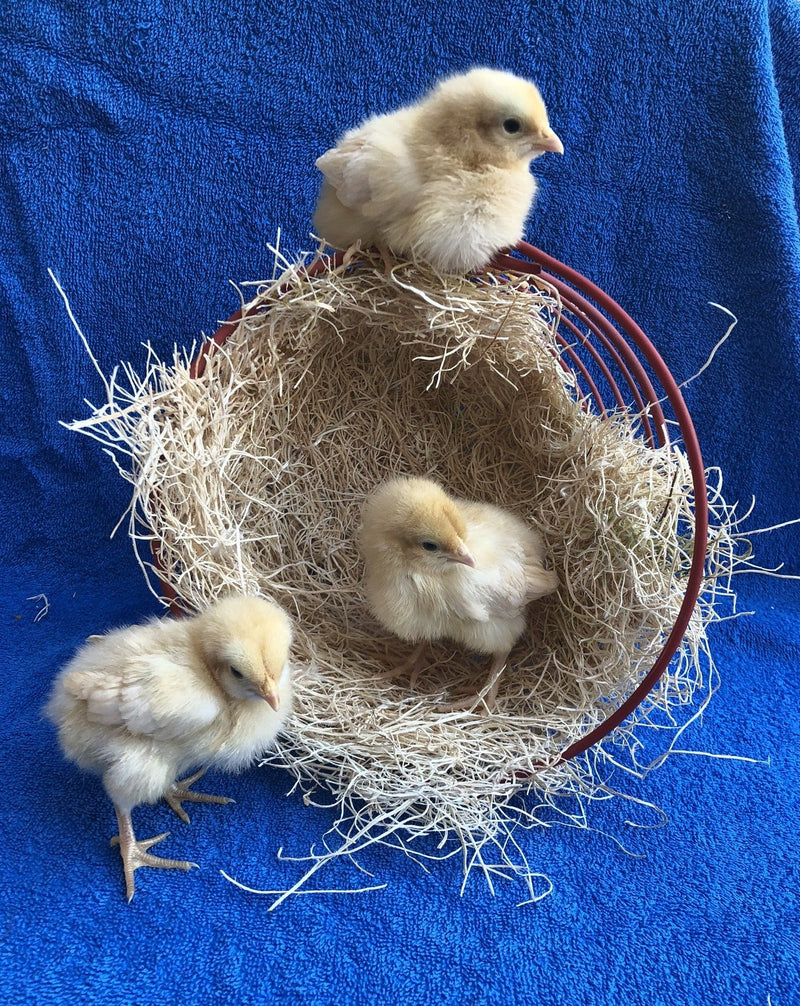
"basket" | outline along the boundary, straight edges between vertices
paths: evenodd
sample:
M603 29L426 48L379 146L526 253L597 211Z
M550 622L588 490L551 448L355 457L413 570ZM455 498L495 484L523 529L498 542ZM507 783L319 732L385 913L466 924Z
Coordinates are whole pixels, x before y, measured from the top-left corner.
M599 724L562 752L559 759L564 762L586 751L622 723L646 698L670 663L684 636L702 587L707 548L709 511L704 465L695 429L678 385L653 344L630 316L610 297L587 278L531 244L520 242L511 254L498 254L491 263L492 269L540 277L559 293L562 309L558 339L563 350L562 361L572 369L584 408L606 418L612 410L634 410L641 422L641 436L651 449L670 443L668 425L675 425L692 474L694 527L688 529L693 541L683 600L673 626L656 660L635 689ZM193 379L204 375L208 354L226 343L250 308L246 305L226 322L202 345L189 370ZM342 253L314 262L306 272L312 277L342 264ZM181 608L173 586L159 575L162 595L170 600L173 613L180 614ZM156 572L162 570L158 542L153 540L151 545Z

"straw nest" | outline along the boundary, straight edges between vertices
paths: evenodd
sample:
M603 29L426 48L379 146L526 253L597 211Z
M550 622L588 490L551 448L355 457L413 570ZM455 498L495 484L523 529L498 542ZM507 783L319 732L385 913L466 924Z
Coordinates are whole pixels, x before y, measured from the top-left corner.
M624 413L601 419L582 403L558 342L559 302L554 290L530 277L443 278L419 266L400 264L387 277L381 263L359 256L347 267L309 278L297 264L260 288L232 336L209 355L201 378L189 376L191 351L163 364L151 354L142 376L125 366L108 380L108 401L89 419L71 424L105 443L134 489L130 528L144 566L151 541L157 545L162 576L189 610L231 590L274 596L296 618L296 712L271 761L290 771L310 802L336 806L339 815L323 850L304 857L309 874L333 856L382 840L420 859L462 853L465 878L476 865L488 876L513 871L527 880L530 900L545 894L515 835L517 827L552 820L555 808L573 823L586 824L585 800L608 794L607 768L623 762L636 771L641 724L678 728L680 708L690 706L696 689L708 690L705 627L714 616L714 596L700 601L674 663L632 719L585 755L563 763L559 754L607 717L650 669L680 609L692 543L693 512L688 463L677 445L651 450L640 436L637 416ZM411 690L407 680L387 680L385 674L409 649L375 623L364 605L357 534L362 498L382 479L402 472L431 476L456 495L499 503L521 515L544 536L548 564L561 579L558 592L531 605L527 633L511 654L493 715L441 709L449 697L485 682L486 661L444 644L434 647L430 666Z

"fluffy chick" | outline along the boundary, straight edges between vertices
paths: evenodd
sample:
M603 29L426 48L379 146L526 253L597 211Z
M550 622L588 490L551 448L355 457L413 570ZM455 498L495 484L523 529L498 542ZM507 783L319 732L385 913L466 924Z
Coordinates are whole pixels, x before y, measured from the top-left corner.
M134 871L141 866L190 870L194 863L157 857L146 851L169 833L137 842L130 815L135 806L165 798L175 812L188 823L181 801L227 803L226 798L193 792L189 786L211 765L234 771L244 768L268 749L291 710L291 685L288 655L292 637L291 621L281 608L266 599L242 596L225 598L193 618L149 622L89 638L57 677L44 713L57 725L64 755L85 769L99 774L115 809L119 830L117 838L123 860L128 902L134 896ZM185 771L199 767L201 771L176 783Z
M316 232L334 247L379 245L399 255L419 257L441 272L464 273L483 267L497 251L519 241L536 192L536 183L528 168L531 161L547 151L563 153L563 144L550 127L546 108L536 86L507 72L477 67L468 73L444 79L416 105L373 117L343 136L337 145L317 159L316 164L325 177L313 220Z
M512 513L493 505L452 498L434 482L420 478L398 478L381 484L364 502L359 545L365 562L365 592L368 605L378 621L403 640L419 644L403 667L416 667L427 642L447 638L471 650L492 656L486 705L491 708L496 698L499 676L510 651L525 629L525 611L528 603L558 588L557 575L542 566L543 546L540 535Z

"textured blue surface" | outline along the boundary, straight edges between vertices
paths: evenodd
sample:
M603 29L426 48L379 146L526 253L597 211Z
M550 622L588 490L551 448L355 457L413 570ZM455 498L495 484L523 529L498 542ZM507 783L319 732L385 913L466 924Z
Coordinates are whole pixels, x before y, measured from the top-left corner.
M709 300L733 310L740 323L707 372L685 391L708 463L723 467L728 500L757 498L754 525L769 525L800 515L800 246L797 180L800 176L800 9L794 1L565 0L497 5L462 2L299 3L18 0L0 8L0 364L3 556L1 802L0 992L5 1002L125 1004L278 1002L767 1004L800 1003L797 821L800 788L796 669L800 662L799 591L792 582L741 577L741 607L756 614L715 628L712 640L723 683L704 718L687 732L685 747L768 760L768 765L681 756L628 790L663 807L669 822L660 830L631 830L621 823L632 810L618 801L596 808L596 822L646 858L632 858L603 836L549 828L524 837L529 860L556 885L548 900L517 910L522 889L507 883L492 899L477 878L459 899L459 867L452 861L426 875L398 853L376 850L361 860L387 888L371 894L298 898L267 914L268 900L242 893L219 876L220 867L256 887L279 888L298 876L274 852L305 853L332 819L285 794L287 777L262 771L213 782L239 802L226 808L198 807L188 829L157 806L135 812L141 835L173 828L164 850L202 863L189 875L140 871L133 905L125 904L110 807L98 783L65 763L39 710L55 672L86 634L156 611L123 534L108 538L126 504L126 488L96 444L58 426L100 398L100 385L46 271L58 275L104 372L123 358L141 364L148 339L162 356L216 327L239 303L228 281L268 276L276 228L288 252L306 247L318 177L312 161L347 125L414 97L440 73L479 63L496 64L538 80L567 154L537 162L542 191L528 237L611 293L643 325L679 381L697 372L727 324ZM800 573L800 533L791 528L758 538L759 559ZM361 886L364 876L340 863L322 882ZM33 623L39 593L51 602L48 616Z

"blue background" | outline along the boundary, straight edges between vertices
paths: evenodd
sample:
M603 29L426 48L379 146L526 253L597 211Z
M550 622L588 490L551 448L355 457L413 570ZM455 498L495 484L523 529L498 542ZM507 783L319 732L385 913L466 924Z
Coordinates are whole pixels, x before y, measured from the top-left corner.
M195 809L188 829L158 806L135 811L140 835L173 829L163 850L201 863L190 875L139 871L134 903L125 904L111 807L99 783L64 762L40 710L53 676L86 634L156 612L124 534L108 539L128 500L127 488L96 444L57 423L88 414L83 398L98 402L102 389L46 270L54 269L105 373L121 359L142 365L147 340L162 357L217 327L239 304L230 282L268 277L277 227L287 253L311 247L308 231L319 178L313 160L360 118L412 100L440 74L482 63L500 66L538 81L567 153L536 162L541 192L528 237L608 290L642 325L680 381L697 372L728 323L709 300L733 310L740 323L709 369L685 391L708 465L722 466L727 500L757 501L751 527L800 517L798 462L800 370L800 244L797 190L800 148L800 7L792 0L627 0L372 3L104 2L17 0L0 9L0 315L2 648L0 993L8 1003L404 1003L755 1003L800 1003L797 837L800 739L795 686L800 647L798 584L755 576L739 576L740 608L756 613L711 630L722 687L683 745L764 763L677 756L643 781L615 781L665 810L666 826L648 831L625 826L632 807L617 800L595 807L592 821L644 858L630 857L606 836L554 828L525 835L527 858L555 883L549 899L518 910L524 888L502 883L493 899L476 877L459 898L460 870L455 860L424 873L398 853L375 849L360 860L387 889L368 894L297 897L268 914L269 901L228 885L219 868L258 888L279 888L297 879L298 866L275 860L277 848L302 856L333 819L287 793L289 776L262 770L211 782L238 804ZM800 573L800 530L791 527L755 538L759 561ZM318 877L322 886L361 886L369 879L343 863ZM49 598L48 616L34 623L37 593Z

